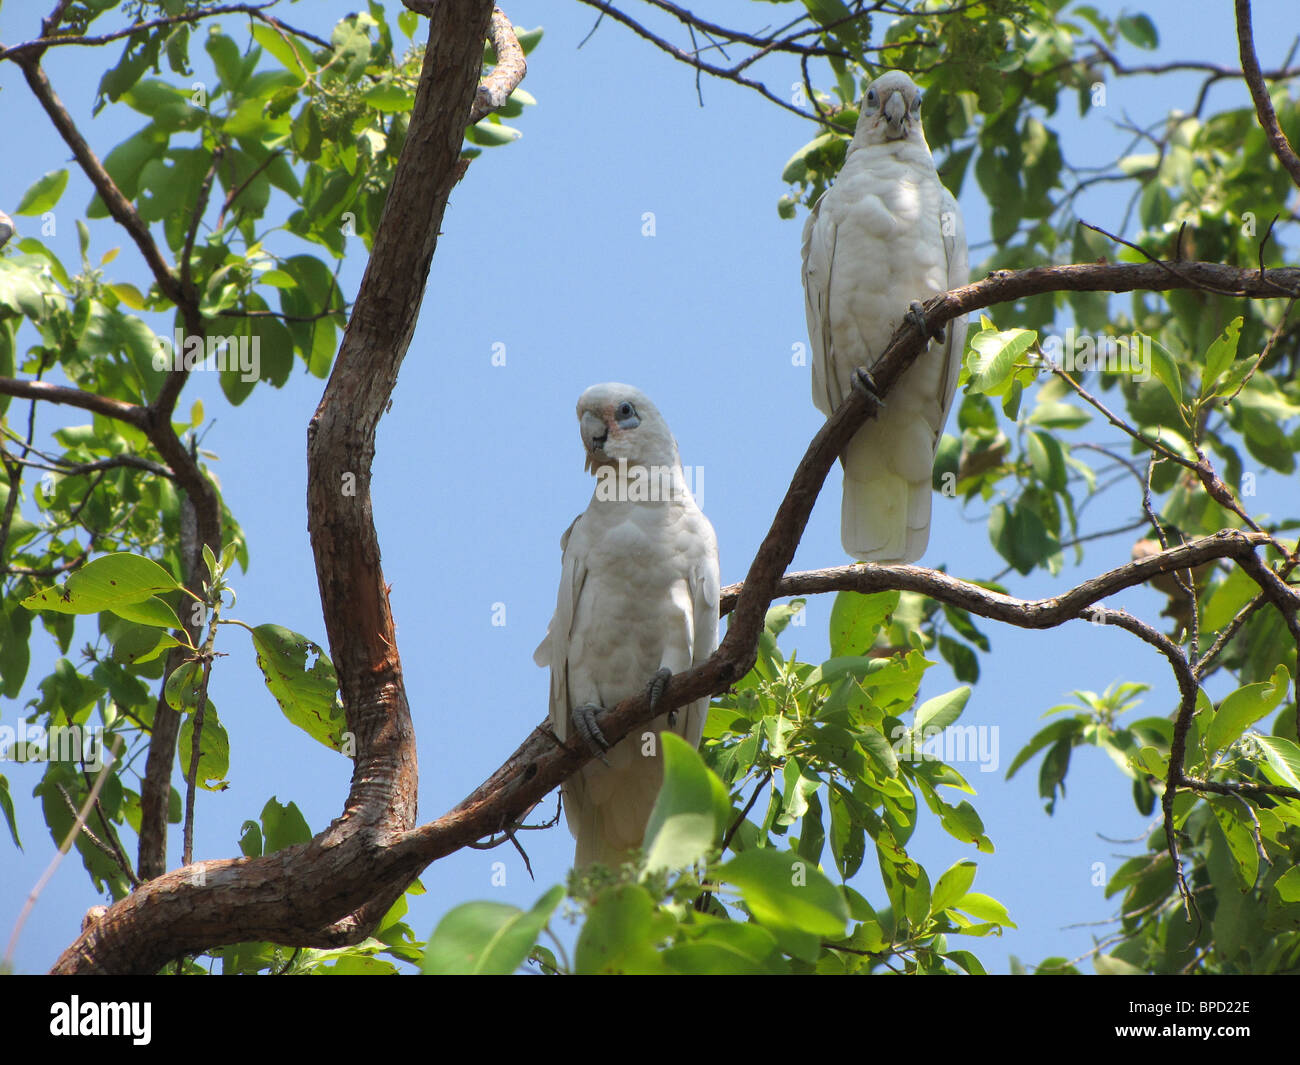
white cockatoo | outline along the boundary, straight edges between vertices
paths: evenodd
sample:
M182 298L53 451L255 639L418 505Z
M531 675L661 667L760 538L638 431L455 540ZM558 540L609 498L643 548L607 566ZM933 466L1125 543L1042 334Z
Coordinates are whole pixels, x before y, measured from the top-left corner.
M856 383L870 387L869 372L904 319L912 316L923 329L919 302L969 282L968 254L963 221L956 199L941 185L920 123L921 92L906 74L893 70L875 80L866 93L854 135L835 183L817 201L804 227L802 249L807 321L812 349L812 392L815 405L829 417ZM964 319L950 322L944 338L930 345L890 391L876 417L859 429L841 456L844 472L840 538L846 551L860 561L913 562L923 555L929 536L933 460L959 376L966 327ZM865 380L857 376L858 367L869 371Z
M688 490L674 438L659 411L641 391L622 383L592 385L579 399L577 411L588 470L598 477L590 505L561 537L562 570L555 614L534 657L537 664L550 668L550 723L561 743L575 735L602 754L561 786L568 822L577 841L575 864L617 866L630 850L640 846L663 779L660 731L667 727L698 747L708 709L707 697L658 718L609 749L595 719L598 712L648 688L653 706L670 675L702 662L716 649L718 637L719 567L715 533Z

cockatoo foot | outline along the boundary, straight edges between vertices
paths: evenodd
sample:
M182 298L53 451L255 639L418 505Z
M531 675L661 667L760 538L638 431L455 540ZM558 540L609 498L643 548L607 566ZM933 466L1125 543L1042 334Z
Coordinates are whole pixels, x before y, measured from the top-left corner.
M856 367L853 372L851 378L852 387L865 394L872 402L877 410L885 407L884 401L880 398L875 381L870 372L864 367Z
M944 337L944 331L943 326L937 326L931 329L926 321L923 304L915 300L910 303L908 312L904 316L904 320L914 325L923 336L938 341L942 341Z
M647 688L647 697L650 708L652 712L665 691L672 674L672 670L666 667L661 667L652 677ZM668 717L670 726L675 726L676 711L670 711Z
M577 731L592 752L606 765L610 764L604 755L604 751L608 750L610 745L606 740L597 722L597 714L604 712L604 708L592 703L586 703L574 708L570 713Z

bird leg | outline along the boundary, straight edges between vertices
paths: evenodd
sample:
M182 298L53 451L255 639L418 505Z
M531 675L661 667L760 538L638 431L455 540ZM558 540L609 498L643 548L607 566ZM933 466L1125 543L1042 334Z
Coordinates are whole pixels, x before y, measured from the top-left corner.
M661 667L652 677L647 688L647 697L650 708L652 712L665 691L672 674L672 670L666 667ZM670 711L668 715L669 727L675 727L676 711Z
M904 316L904 320L914 325L924 337L938 341L942 341L944 337L944 330L942 324L931 329L928 325L924 313L923 303L914 299L909 305L909 309Z
M604 712L604 708L593 703L585 703L572 709L571 714L576 730L592 752L606 765L610 764L604 755L604 751L608 750L610 746L603 735L596 720L597 714Z

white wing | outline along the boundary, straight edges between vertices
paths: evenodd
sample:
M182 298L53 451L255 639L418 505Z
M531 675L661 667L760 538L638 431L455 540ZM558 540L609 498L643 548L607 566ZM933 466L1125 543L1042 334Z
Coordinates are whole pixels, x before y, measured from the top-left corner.
M537 665L550 670L549 718L554 732L562 742L567 739L569 720L568 671L568 658L576 607L586 576L585 552L579 543L572 551L569 546L575 528L581 520L580 515L570 525L561 538L562 563L556 610L548 626L547 634L534 652L534 660Z

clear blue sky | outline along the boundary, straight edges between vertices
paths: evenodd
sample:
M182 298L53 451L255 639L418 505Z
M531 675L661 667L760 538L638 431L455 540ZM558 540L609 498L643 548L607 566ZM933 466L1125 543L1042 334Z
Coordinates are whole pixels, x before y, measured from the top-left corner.
M791 346L805 340L798 223L777 218L781 166L816 130L738 86L705 80L700 108L691 72L608 19L580 51L596 12L579 4L516 0L505 8L517 25L546 27L524 86L539 102L514 124L523 138L476 160L449 202L418 328L378 440L373 504L419 745L421 818L434 818L466 796L546 714L546 675L531 662L554 605L560 535L590 497L573 410L580 391L599 380L627 380L653 397L675 432L685 464L704 468L703 508L718 530L724 584L741 579L820 417L811 402L807 369L791 366ZM1003 900L1020 928L1000 941L960 942L1000 972L1014 953L1026 962L1084 953L1102 928L1070 927L1111 917L1115 907L1094 883L1094 862L1112 872L1153 826L1134 811L1127 783L1102 753L1083 749L1072 762L1068 796L1049 819L1036 795L1037 762L1008 783L1002 776L1013 755L1069 691L1129 679L1154 686L1141 712L1168 713L1174 691L1163 661L1123 632L1077 623L1043 634L984 624L994 644L962 723L999 726L1001 771L984 774L966 766L996 855L980 857L976 889ZM185 395L204 397L212 427L205 439L229 505L242 521L252 556L234 615L252 624L274 621L324 641L305 515L305 429L322 383L299 371L280 392L263 386L235 409L199 374ZM234 856L240 828L272 796L296 802L315 831L339 814L352 766L288 725L263 685L245 634L233 627L223 634L211 693L233 740L230 790L199 797L196 858ZM451 905L481 897L528 905L569 868L573 841L565 828L525 835L537 882L511 849L460 852L429 868L411 921L423 937ZM1095 166L1113 160L1128 138L1112 127L1122 114L1144 124L1194 101L1196 77L1113 81L1106 108L1080 119L1071 105L1054 119L1071 163ZM70 162L13 65L0 64L9 153L0 178L0 206L11 210L31 181ZM99 76L120 51L53 50L45 62L53 82L100 156L143 123L123 105L89 118ZM20 971L42 971L76 935L85 909L98 901L74 856L46 888L16 955ZM19 855L0 833L0 938L55 849L29 791L38 772L7 764L26 850ZM1236 65L1230 4L1141 3L1162 32L1157 60L1198 58ZM984 508L937 500L928 564L983 579L1004 568L987 541ZM793 569L839 565L837 471L814 512ZM1016 595L1046 595L1128 559L1130 537L1091 545L1084 567L1007 582ZM1256 3L1256 34L1264 67L1279 63L1295 32L1292 0ZM70 267L77 262L76 224L90 193L75 169L48 242ZM825 657L830 598L812 600L807 624L782 640L805 661ZM974 851L925 825L909 847L933 875ZM93 256L122 245L113 277L142 283L143 265L119 229L92 222ZM34 36L48 4L9 3L0 14L0 40L10 44ZM976 266L987 253L988 208L972 179L961 197ZM287 7L282 16L323 34L356 4L321 1ZM1118 229L1125 204L1104 186L1082 202L1084 218ZM13 724L52 660L48 642L39 647L21 700L0 703L0 723ZM732 0L706 6L717 21L753 26L775 8ZM1085 532L1109 527L1132 512L1133 498L1090 507ZM354 295L366 261L362 244L353 242L340 281ZM1114 603L1154 619L1163 600L1138 589ZM797 67L775 58L758 69L775 88L797 81ZM1224 82L1211 93L1210 108L1247 105L1245 87ZM956 686L943 665L929 671L923 699ZM877 904L884 898L871 875L858 886ZM504 888L491 881L495 861L508 867ZM654 212L655 236L642 236L644 213ZM496 603L505 604L505 626L491 624ZM491 365L496 344L505 345L506 365ZM179 862L180 832L172 831L171 862ZM20 232L36 234L36 219L19 219ZM1122 44L1130 63L1152 58Z

